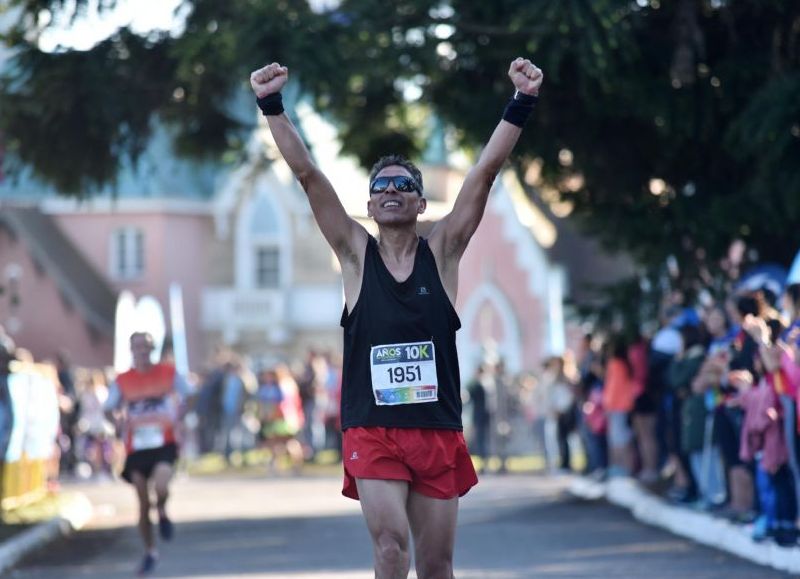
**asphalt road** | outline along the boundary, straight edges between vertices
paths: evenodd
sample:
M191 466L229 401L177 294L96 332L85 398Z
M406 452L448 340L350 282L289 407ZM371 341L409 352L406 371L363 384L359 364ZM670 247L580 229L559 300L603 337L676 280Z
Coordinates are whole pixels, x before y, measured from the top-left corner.
M582 502L565 495L566 481L533 475L489 475L461 501L456 556L457 579L515 579L579 577L740 579L785 577L789 576L767 569L640 524L625 511L601 502ZM264 476L250 473L195 477L180 476L175 482L171 510L176 526L175 541L161 546L161 559L154 577L195 578L367 579L373 577L371 547L357 502L341 497L339 476ZM95 506L95 516L88 528L31 556L8 575L17 579L125 578L132 577L143 550L134 529L135 507L133 491L122 482L71 486L87 495Z

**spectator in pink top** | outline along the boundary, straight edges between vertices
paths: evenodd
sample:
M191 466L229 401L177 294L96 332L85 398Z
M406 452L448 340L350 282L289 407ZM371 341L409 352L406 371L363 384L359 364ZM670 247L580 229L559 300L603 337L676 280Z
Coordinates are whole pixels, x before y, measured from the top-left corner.
M766 320L749 315L742 326L760 346L755 362L755 369L761 377L756 387L748 388L747 382L743 381L738 385L743 391L739 401L745 412L745 416L740 444L740 459L755 464L756 484L760 500L760 514L754 524L752 535L754 540L762 540L771 535L780 546L796 545L797 537L796 521L798 512L795 482L790 465L789 452L784 427L784 407L781 400L781 395L785 381L780 368L781 350L778 341L782 327L780 321L775 318Z
M800 342L800 283L788 285L783 298L783 308L789 318L789 326L783 333L781 341L785 345L785 349L781 364L788 380L788 392L796 401L800 384L800 357L796 356Z
M800 282L788 286L783 296L783 309L788 317L788 326L782 333L779 343L781 350L779 382L781 404L784 411L784 432L788 448L790 469L794 479L797 500L800 505L800 442L798 434L800 430L800 413L798 413L798 396L800 396L800 361L798 345L800 344Z

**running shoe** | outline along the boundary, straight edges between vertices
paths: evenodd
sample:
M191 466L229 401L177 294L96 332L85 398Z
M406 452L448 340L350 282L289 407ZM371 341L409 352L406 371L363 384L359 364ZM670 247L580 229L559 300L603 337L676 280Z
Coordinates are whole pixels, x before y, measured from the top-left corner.
M163 540L168 541L172 540L174 533L174 526L171 520L165 515L159 517L159 532L160 536Z
M142 577L151 574L154 570L158 561L157 556L153 554L148 552L144 557L139 568L138 572L138 576Z

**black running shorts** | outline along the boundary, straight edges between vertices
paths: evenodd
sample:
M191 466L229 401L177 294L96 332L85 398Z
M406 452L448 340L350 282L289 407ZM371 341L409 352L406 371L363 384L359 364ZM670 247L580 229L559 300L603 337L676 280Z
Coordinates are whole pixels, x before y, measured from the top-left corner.
M173 466L178 457L178 450L175 443L171 443L157 448L138 451L133 452L127 456L123 470L121 474L122 478L132 484L132 472L140 472L147 480L151 477L155 466L159 463L166 463Z

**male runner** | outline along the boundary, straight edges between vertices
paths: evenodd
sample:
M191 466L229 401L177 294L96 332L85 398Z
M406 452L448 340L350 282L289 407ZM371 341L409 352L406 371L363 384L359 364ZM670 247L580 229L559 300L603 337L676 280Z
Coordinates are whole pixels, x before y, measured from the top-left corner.
M377 240L347 214L331 184L316 166L289 118L283 112L280 91L288 80L288 69L275 62L251 73L250 81L278 148L306 192L317 223L341 264L346 304L342 319L344 346L342 404L344 495L359 500L373 542L376 579L406 578L410 567L409 530L413 537L415 566L419 579L452 579L458 499L478 481L462 435L460 386L455 339L460 322L453 306L456 300L459 261L482 218L492 183L518 140L524 123L536 102L543 75L529 60L518 58L510 64L509 75L516 90L492 136L462 186L451 213L437 223L427 240L416 234L417 217L426 210L421 173L410 161L398 156L382 157L371 170L368 213L379 226Z
M173 538L174 527L166 512L166 505L169 494L169 485L178 453L176 430L182 403L190 394L190 386L170 364L153 364L150 357L154 347L152 334L136 331L130 338L133 368L119 375L110 387L105 409L111 420L115 412L121 411L122 433L127 455L122 477L135 488L139 505L138 527L145 546L145 553L139 568L139 576L153 572L158 560L158 552L155 546L150 518L151 502L151 487L155 490L160 537L167 542Z

